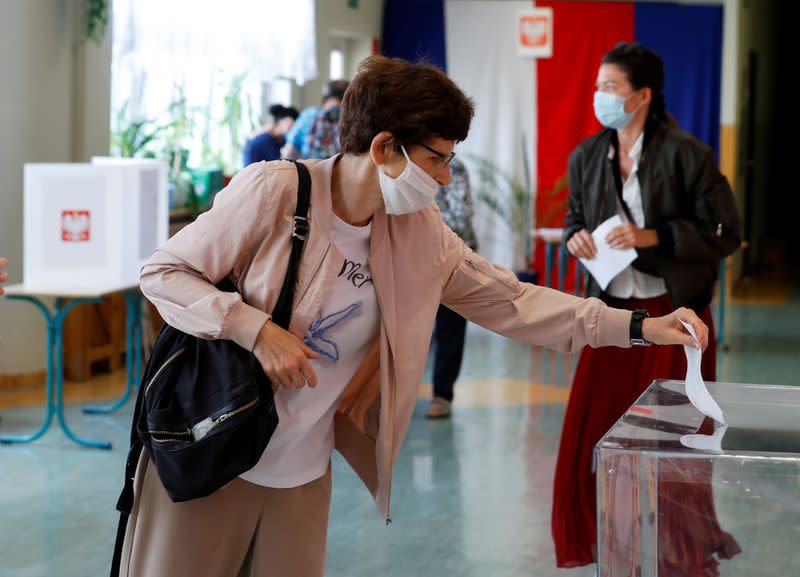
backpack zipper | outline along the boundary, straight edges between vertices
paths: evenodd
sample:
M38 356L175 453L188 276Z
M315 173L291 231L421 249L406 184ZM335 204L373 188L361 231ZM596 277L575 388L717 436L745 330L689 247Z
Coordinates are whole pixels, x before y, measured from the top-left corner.
M215 428L229 418L234 416L244 411L249 409L258 404L260 399L257 396L256 398L242 406L227 412L219 416L206 431L206 436Z
M191 437L192 433L190 429L187 429L183 431L151 430L148 430L148 435L149 433L152 442L159 443L165 443L179 441L184 441L187 439L179 438L157 438L153 436L158 434L163 435L170 435L182 437Z
M158 430L148 430L148 434L150 434L152 442L165 443L177 441L184 441L187 439L181 438L174 438L174 436L183 437L191 437L194 433L189 428L180 431ZM259 403L258 397L242 406L224 413L215 419L206 431L203 437L207 436L215 428L228 419L238 414L251 408ZM152 437L159 434L164 435L172 435L173 438L156 438Z
M158 369L148 383L145 389L144 395L147 395L154 382L161 373L168 365L172 363L175 359L186 351L188 347L187 346L183 346L172 354Z

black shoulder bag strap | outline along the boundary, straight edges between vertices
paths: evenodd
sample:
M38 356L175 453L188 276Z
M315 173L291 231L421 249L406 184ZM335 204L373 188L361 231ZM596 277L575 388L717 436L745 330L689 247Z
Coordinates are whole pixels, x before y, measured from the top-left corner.
M308 168L302 163L293 161L296 167L298 175L298 184L297 201L291 238L292 245L289 263L282 288L272 316L272 321L287 330L290 321L298 272L305 240L309 232L308 215L311 193L311 178ZM125 483L115 508L120 512L118 528L110 573L111 577L118 577L120 569L121 557L128 521L133 506L134 494L133 486L136 471L143 446L136 431L136 424L143 399L138 398L132 422L131 443L126 464Z
M273 322L287 330L291 315L297 278L303 246L310 229L307 218L310 202L311 178L307 167L299 162L295 162L298 174L298 196L291 238L292 242L290 259L284 283L272 316Z

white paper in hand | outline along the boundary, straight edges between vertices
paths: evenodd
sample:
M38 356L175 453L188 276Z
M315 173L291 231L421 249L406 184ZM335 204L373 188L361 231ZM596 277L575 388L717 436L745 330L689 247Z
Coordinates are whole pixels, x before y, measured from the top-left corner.
M627 249L615 249L609 246L605 238L612 229L622 224L622 219L616 214L599 225L591 235L597 250L596 256L592 259L580 258L580 262L592 275L602 290L606 289L611 280L631 264L637 257L637 253L633 248Z
M691 335L697 347L691 347L684 345L687 362L687 371L685 383L686 391L688 397L690 401L699 411L721 423L725 423L722 411L718 404L709 393L702 377L701 370L702 351L699 346L699 342L693 327L689 324L679 319L682 324Z

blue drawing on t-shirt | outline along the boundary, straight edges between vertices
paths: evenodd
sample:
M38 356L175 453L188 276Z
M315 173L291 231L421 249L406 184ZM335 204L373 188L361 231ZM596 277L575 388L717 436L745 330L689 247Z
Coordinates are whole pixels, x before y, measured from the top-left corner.
M323 317L318 316L316 320L310 325L308 332L304 339L304 343L311 349L333 362L339 361L339 350L337 344L326 337L327 333L347 319L361 307L362 303L357 302L342 310Z

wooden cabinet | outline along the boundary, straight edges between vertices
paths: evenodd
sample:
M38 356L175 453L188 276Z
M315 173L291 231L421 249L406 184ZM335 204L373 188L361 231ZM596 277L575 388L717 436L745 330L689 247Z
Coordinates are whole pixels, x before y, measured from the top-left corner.
M123 365L126 348L126 310L125 297L121 292L104 298L103 302L79 305L66 316L64 327L64 361L65 379L71 381L85 381L98 372L118 370Z

